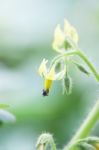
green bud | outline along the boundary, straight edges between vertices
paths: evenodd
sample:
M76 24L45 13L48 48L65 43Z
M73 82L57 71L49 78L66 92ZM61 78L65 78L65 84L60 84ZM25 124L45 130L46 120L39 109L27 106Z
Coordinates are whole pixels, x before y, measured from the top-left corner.
M89 76L90 74L85 68L85 67L79 64L75 63L74 63L80 71Z
M45 150L49 144L51 146L52 150L56 150L56 146L53 139L52 135L48 133L44 133L40 135L37 141L36 148L38 150Z
M69 75L65 75L67 76L63 79L63 83L64 93L65 91L67 95L71 94L72 92L72 80L70 76Z

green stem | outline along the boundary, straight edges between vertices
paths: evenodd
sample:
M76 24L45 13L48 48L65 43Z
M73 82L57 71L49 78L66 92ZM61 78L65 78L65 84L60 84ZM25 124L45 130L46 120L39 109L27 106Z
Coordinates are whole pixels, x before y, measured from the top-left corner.
M56 58L52 60L52 64L56 63L61 60L62 57L66 57L74 55L78 55L87 65L95 77L98 82L99 82L99 75L95 68L92 64L83 53L82 51L78 50L70 50L72 51L68 51L64 53L59 55L56 57L54 57Z
M92 110L88 116L85 120L81 127L80 128L74 136L68 145L68 146L65 147L64 150L74 150L73 144L74 144L76 140L77 142L77 140L85 138L90 132L93 127L99 119L99 100L98 100Z
M80 139L84 138L88 135L95 124L98 120L99 118L99 100L98 100L93 109L88 116L81 127L80 128L70 142L69 145L64 148L64 150L74 150L74 145L75 141L79 140ZM84 54L83 55L82 51L78 50L73 51L75 52L71 51L72 52L67 52L64 54L60 55L58 59L61 59L61 57L65 57L73 55L78 55L87 65L95 77L98 82L99 82L99 75L95 68L94 67Z
M51 66L55 63L61 60L62 56L63 57L71 56L77 54L78 51L76 50L69 50L71 51L66 51L66 52L55 57L53 59L51 63Z
M93 74L98 82L99 82L99 74L98 73L94 67L87 58L82 52L83 51L78 50L77 54L80 56L90 69Z
M52 146L52 150L57 150L56 147L56 145L53 141Z

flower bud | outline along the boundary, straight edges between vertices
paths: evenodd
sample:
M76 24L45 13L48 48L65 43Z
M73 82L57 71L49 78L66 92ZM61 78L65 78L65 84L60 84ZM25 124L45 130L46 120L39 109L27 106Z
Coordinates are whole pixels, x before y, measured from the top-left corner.
M43 133L45 134L41 134L38 139L37 141L36 148L38 150L45 150L48 145L49 143L50 145L52 149L52 150L56 150L56 146L53 139L52 135L48 133Z

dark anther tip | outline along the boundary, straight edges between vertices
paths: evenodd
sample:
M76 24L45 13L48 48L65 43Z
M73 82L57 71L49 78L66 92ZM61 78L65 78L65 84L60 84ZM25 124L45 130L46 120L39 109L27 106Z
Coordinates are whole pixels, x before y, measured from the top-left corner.
M45 90L43 89L42 95L44 96L48 96L49 90Z

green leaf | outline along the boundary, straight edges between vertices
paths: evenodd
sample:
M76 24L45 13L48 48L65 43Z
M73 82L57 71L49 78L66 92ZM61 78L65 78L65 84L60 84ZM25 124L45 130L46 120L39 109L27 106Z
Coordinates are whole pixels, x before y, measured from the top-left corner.
M4 108L8 108L10 106L7 104L0 104L0 109Z
M76 63L74 63L80 71L89 76L90 74L85 68L85 67L80 64Z

